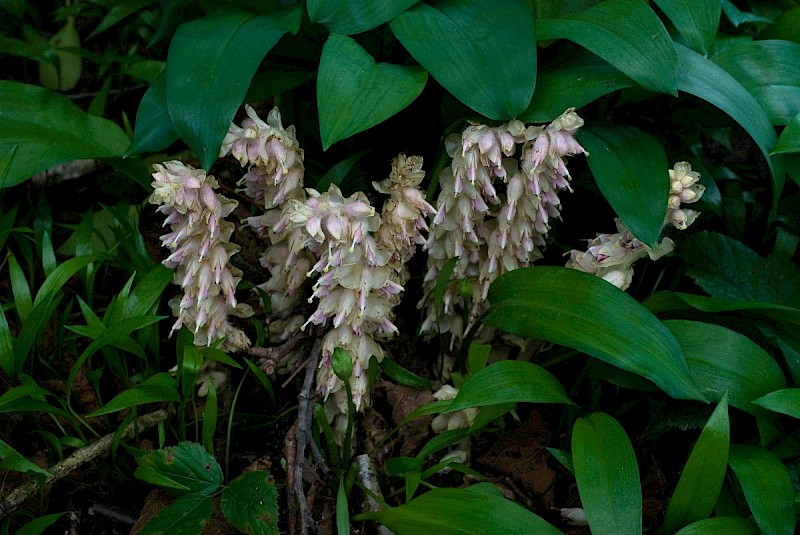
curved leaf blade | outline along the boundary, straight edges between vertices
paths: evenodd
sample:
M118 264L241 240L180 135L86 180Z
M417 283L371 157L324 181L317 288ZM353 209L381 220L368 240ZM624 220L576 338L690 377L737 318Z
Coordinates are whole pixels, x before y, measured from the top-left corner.
M706 55L716 36L721 14L721 3L717 0L654 0L659 8L667 15L688 45L697 52Z
M488 296L491 305L484 319L485 323L514 334L546 340L582 351L609 364L637 374L650 380L671 396L680 399L706 400L704 396L692 381L680 345L660 321L631 297L611 284L597 277L573 269L545 266L514 270L498 278L490 288Z
M530 102L536 82L536 37L532 12L526 0L505 0L502 9L489 9L483 0L443 0L432 6L422 1L389 23L393 33L413 57L447 90L460 101L477 112L491 119L511 119L524 111ZM514 58L510 62L503 58Z
M211 497L200 494L190 494L181 497L163 509L155 516L139 531L139 535L194 535L201 532L211 517L213 511L214 503Z
M572 443L572 457L574 472L582 504L592 533L596 535L642 534L642 495L635 453L628 437L621 425L610 416L603 413L592 413L576 420L573 428Z
M172 123L167 106L166 87L166 75L163 71L153 82L145 93L140 102L137 112L135 125L134 138L124 156L128 156L145 152L156 152L165 149L175 142L179 136Z
M149 403L168 402L181 402L181 397L177 391L174 379L166 373L157 373L140 384L128 389L111 399L107 404L87 415L87 417L92 417L119 411L124 409Z
M385 120L402 110L417 98L424 88L428 73L416 67L407 67L385 63L378 63L352 38L332 33L323 47L317 81L317 100L323 149L327 150L335 142L367 129Z
M241 532L256 535L278 535L279 531L277 527L279 509L277 491L275 484L271 479L269 473L262 471L253 471L243 473L232 481L221 493L220 508L229 522Z
M781 133L779 137L776 145L770 153L772 155L776 154L793 153L800 152L800 114L792 119Z
M175 485L172 490L179 495L186 494L194 494L208 496L215 492L223 481L222 470L214 457L209 454L201 444L190 442L181 442L175 446L153 451L135 458L138 465L134 475L146 481L151 481L145 477L140 477L141 472L156 474L161 477L170 479Z
M715 517L696 522L679 530L675 535L760 535L761 533L756 523L748 519L733 517Z
M775 391L765 395L753 401L753 403L774 412L788 415L800 419L800 388L788 388Z
M307 7L309 17L312 21L325 25L331 32L343 35L350 35L365 32L393 19L420 0L400 0L392 2L376 2L372 0L308 0Z
M607 0L576 13L557 19L539 20L537 24L538 40L569 39L612 64L644 88L677 96L676 73L678 62L670 37L659 18L646 3L626 0ZM619 24L623 20L636 21L636 24ZM649 38L643 39L643 34Z

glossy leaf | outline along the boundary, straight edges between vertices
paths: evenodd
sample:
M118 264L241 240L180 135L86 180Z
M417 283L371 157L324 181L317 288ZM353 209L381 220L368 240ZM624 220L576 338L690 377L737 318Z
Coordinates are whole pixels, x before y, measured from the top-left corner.
M783 39L795 42L800 42L800 6L785 10L772 24L759 32L759 37L765 39Z
M730 429L727 406L727 394L723 397L710 417L693 448L676 488L668 504L663 530L671 533L693 522L709 517L714 509L727 469L730 440Z
M529 362L504 360L495 363L477 372L462 385L446 412L453 412L469 408L519 402L538 403L561 403L574 405L567 395L559 381L545 369Z
M800 152L800 114L792 119L781 133L779 137L776 145L770 154L774 154L793 153Z
M526 0L504 0L503 9L489 9L483 0L443 0L433 5L420 2L390 23L393 33L413 57L448 91L460 101L477 112L491 119L510 119L520 114L528 107L536 82L537 61L533 15Z
M201 532L211 517L215 503L211 497L201 494L190 494L181 497L165 507L156 515L139 531L137 535L196 535Z
M14 151L13 157L6 173L0 177L0 188L10 187L20 183L51 166L68 160L90 158L108 158L122 156L130 142L122 129L111 121L87 114L65 97L44 88L12 81L0 80L0 157Z
M153 451L136 458L138 466L134 474L138 478L148 482L168 487L179 495L187 493L203 495L207 496L215 492L222 482L222 471L216 460L204 448L201 444L190 442L182 442L175 446ZM152 479L155 474L159 476L157 480Z
M773 125L787 125L800 111L800 44L782 40L751 41L726 48L719 53L711 56L712 61L721 67L732 76L753 95L767 113Z
M151 309L161 298L166 287L172 279L174 271L162 265L157 265L138 282L125 303L124 316L129 317L144 315L148 313Z
M627 294L600 278L573 269L545 266L514 270L500 277L490 287L488 297L491 305L484 319L485 323L513 334L549 341L582 351L603 361L651 380L663 390L675 398L706 400L692 381L681 349L676 340L658 319Z
M355 520L376 520L399 535L415 535L425 533L435 533L439 535L484 535L489 534L520 535L534 533L542 535L554 535L562 533L553 526L518 504L497 495L463 489L438 488L429 491L400 506L356 515Z
M591 156L587 161L601 192L620 218L637 238L652 248L657 246L659 236L663 227L670 187L668 171L670 167L663 147L656 138L636 128L630 126L585 127L579 132L578 139Z
M141 383L124 391L115 397L104 406L87 415L89 417L116 412L128 408L149 403L166 402L180 402L180 396L175 387L175 380L166 373L157 373Z
M667 320L663 322L680 344L685 354L691 375L695 382L703 391L709 399L716 402L727 392L730 405L757 415L765 415L765 410L750 403L767 393L787 387L786 382L782 371L774 360L762 347L743 335L718 325L688 320Z
M4 441L0 439L0 468L22 472L31 472L39 476L50 477L51 473L32 462L27 459Z
M762 258L742 243L725 235L707 231L692 234L682 247L681 252L687 264L687 272L703 290L715 297L746 301L769 302L780 304L800 303L800 270L791 262L780 257Z
M147 152L154 152L166 149L178 139L178 134L173 125L167 107L166 84L166 73L158 76L145 93L138 107L135 125L134 139L125 154L127 156Z
M643 304L654 313L658 313L693 308L704 312L715 313L737 311L745 311L767 316L778 320L788 325L800 326L800 309L771 303L751 301L743 301L701 296L690 294L666 291L654 293Z
M308 0L306 5L310 19L326 26L331 32L343 35L350 35L365 32L393 19L405 11L420 0L399 0L391 2L376 2L372 0Z
M262 471L250 471L242 474L229 483L221 493L220 508L228 521L241 532L256 535L278 535L279 531L277 527L278 515L277 490L275 484L271 479L269 473Z
M682 45L674 43L678 58L678 69L677 86L679 90L691 94L712 104L727 114L748 132L760 149L771 169L773 189L773 203L777 202L784 185L783 172L778 162L769 158L769 151L775 146L777 138L769 118L755 98L734 78L710 60Z
M753 403L771 411L784 414L800 419L800 388L790 388L773 391L753 401Z
M573 428L571 448L574 472L582 504L592 533L596 535L642 534L642 495L635 453L626 433L619 423L610 416L603 413L592 413L576 420Z
M615 67L596 56L587 52L575 59L550 70L539 71L535 90L529 107L518 118L524 122L546 122L554 120L570 107L579 108L617 90L634 86L635 82Z
M706 54L715 38L721 15L721 3L717 0L654 0L659 8L667 15L690 48L701 54Z
M746 499L756 522L763 533L782 535L790 535L794 533L797 514L794 499L794 491L788 471L781 461L771 453L755 446L733 445L730 449L729 464L741 484Z
M169 48L166 72L166 92L169 115L177 133L197 154L204 169L208 170L217 158L222 141L260 63L285 33L298 31L302 10L298 7L266 15L255 15L245 11L221 10L211 15L181 25L175 33Z
M323 48L317 80L317 102L319 113L321 138L325 151L334 143L376 125L402 110L417 98L422 91L427 80L427 73L417 67L408 67L386 63L378 63L352 38L331 33Z
M675 535L762 535L756 523L751 520L737 517L715 517L696 522L679 530Z
M772 23L771 19L754 14L755 13L741 11L729 0L721 0L721 7L726 16L734 27L738 28L741 24L750 23Z
M659 18L646 3L626 0L609 0L562 18L541 20L537 22L538 39L547 40L564 38L575 42L613 65L644 88L677 96L676 81L677 60L671 39ZM621 20L636 21L636 24L620 24ZM643 34L649 38L643 39Z

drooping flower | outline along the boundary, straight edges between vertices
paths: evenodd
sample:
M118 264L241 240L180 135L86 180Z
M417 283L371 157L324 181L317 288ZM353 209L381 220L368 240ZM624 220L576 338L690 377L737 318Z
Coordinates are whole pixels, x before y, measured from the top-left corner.
M704 186L698 183L701 177L699 173L692 170L689 162L678 162L669 170L670 184L670 192L666 220L679 230L684 230L695 221L700 212L680 207L683 204L693 203L699 200L705 190Z

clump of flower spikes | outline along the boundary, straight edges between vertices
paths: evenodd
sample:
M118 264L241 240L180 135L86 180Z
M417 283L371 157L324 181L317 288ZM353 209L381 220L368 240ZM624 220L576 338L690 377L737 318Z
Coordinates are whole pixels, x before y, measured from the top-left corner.
M173 331L185 325L193 332L196 345L209 345L225 337L224 347L233 351L249 347L249 340L242 331L232 326L228 320L229 313L245 317L253 312L247 305L236 303L235 290L241 278L241 272L229 264L229 258L240 249L229 241L235 225L224 220L239 203L214 192L218 185L214 177L177 161L171 161L164 164L155 164L152 185L154 189L149 201L160 206L156 209L167 217L164 224L170 224L171 232L161 237L162 244L171 250L171 255L162 264L174 270L174 282L182 287L183 296L169 301L178 319L173 326Z
M570 189L565 157L586 152L573 135L583 122L573 109L569 109L547 126L527 126L516 120L496 127L472 123L461 133L446 138L446 149L453 162L439 174L441 190L436 206L437 212L425 247L429 254L425 285L426 296L420 305L427 305L427 314L422 326L423 332L449 332L453 343L462 338L465 329L461 311L468 309L468 323L475 321L485 307L485 299L490 283L503 273L529 265L541 257L551 219L560 217L559 190ZM452 278L468 281L469 289L467 298L451 284L443 294L443 310L438 315L431 297L439 276L448 260L457 257ZM497 190L497 178L505 183L505 195L501 198Z
M615 219L618 232L611 234L598 234L596 238L590 241L586 251L572 250L566 266L598 276L624 290L630 286L634 273L632 265L640 259L649 256L651 260L656 260L672 251L675 243L668 238L663 238L654 250L634 237L621 220ZM677 162L669 172L670 188L665 224L669 223L679 230L684 230L695 221L699 213L682 207L682 203L693 203L700 199L705 189L699 182L700 174L692 170L688 162Z

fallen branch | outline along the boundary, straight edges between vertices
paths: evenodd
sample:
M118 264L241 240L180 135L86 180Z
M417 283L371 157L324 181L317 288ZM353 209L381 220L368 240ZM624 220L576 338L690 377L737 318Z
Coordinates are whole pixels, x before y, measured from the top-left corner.
M280 361L309 337L306 333L300 333L285 341L281 345L270 347L251 347L246 350L247 354L259 359L258 364L261 369L269 376L274 375Z
M98 457L111 447L115 433L110 433L85 447L78 450L62 461L49 469L51 476L47 477L44 484L47 486L64 477L82 465ZM0 520L18 507L39 489L39 483L35 480L31 480L17 488L5 497L0 504ZM139 417L136 421L128 425L123 434L123 439L128 439L132 437L135 429L142 430L156 425L167 418L167 411L159 410Z

